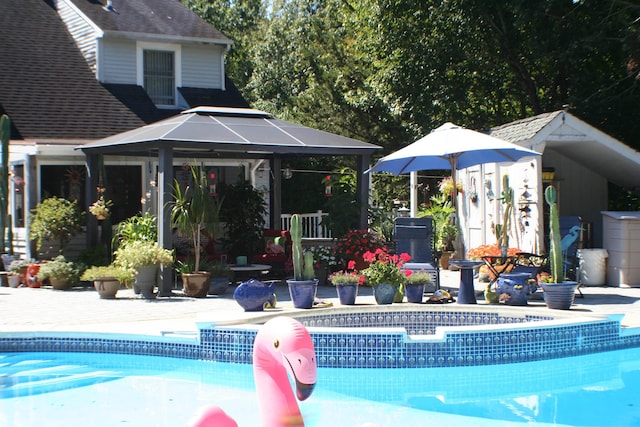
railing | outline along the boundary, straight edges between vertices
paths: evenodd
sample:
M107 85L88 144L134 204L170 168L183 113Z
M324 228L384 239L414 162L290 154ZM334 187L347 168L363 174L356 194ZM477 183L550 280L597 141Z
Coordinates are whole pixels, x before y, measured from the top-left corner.
M323 213L320 209L319 211L312 213L299 214L302 221L302 235L306 238L331 238L331 233L327 226L323 224L323 219L328 217L328 213ZM289 230L291 225L291 218L292 214L281 214L281 230Z

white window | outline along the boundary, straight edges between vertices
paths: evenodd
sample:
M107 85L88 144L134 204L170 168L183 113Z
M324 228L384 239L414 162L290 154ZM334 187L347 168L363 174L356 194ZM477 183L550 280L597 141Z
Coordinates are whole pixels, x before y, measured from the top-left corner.
M149 43L138 43L138 84L142 86L156 106L161 107L175 107L177 103L177 87L181 86L180 53L180 48L176 45Z
M175 81L174 52L170 51L148 50L143 50L144 83L144 87L150 97L156 105L175 105Z

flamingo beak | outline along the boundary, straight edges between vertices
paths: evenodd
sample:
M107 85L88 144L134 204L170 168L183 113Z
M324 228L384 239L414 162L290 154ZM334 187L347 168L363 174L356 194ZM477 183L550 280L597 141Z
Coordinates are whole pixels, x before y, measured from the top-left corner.
M296 381L296 395L299 401L303 401L307 399L312 393L315 387L315 383L313 384L307 384Z

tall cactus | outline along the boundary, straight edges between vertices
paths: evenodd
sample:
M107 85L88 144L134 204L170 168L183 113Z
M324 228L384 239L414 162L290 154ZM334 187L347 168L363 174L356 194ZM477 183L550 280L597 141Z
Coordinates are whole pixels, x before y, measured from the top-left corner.
M290 230L292 241L293 260L294 276L294 280L312 280L314 277L313 262L313 254L310 253L304 254L302 247L302 222L299 214L293 214L291 220L291 225Z
M5 237L6 233L9 195L8 181L9 179L9 150L10 128L10 120L7 115L3 115L0 119L0 140L1 144L0 163L0 226L2 250L4 253L5 247Z
M511 219L513 208L514 190L509 185L509 176L505 174L503 178L502 202L504 206L503 221L501 227L496 226L496 233L499 246L508 248L509 244L509 233L511 226Z
M549 207L549 225L550 247L550 254L551 274L554 283L559 283L564 280L563 273L563 261L558 211L556 202L557 198L557 192L554 186L550 185L545 190L545 200Z

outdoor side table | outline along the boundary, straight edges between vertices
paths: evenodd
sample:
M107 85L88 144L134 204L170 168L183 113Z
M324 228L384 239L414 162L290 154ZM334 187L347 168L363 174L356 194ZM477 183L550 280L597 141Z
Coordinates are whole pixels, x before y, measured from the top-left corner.
M229 269L233 272L234 276L234 282L251 278L258 278L263 274L271 269L271 265L263 264L252 264L240 265L234 264L229 266Z
M474 268L484 264L484 261L466 260L450 260L450 264L460 268L461 278L458 295L457 304L477 304L474 285Z

